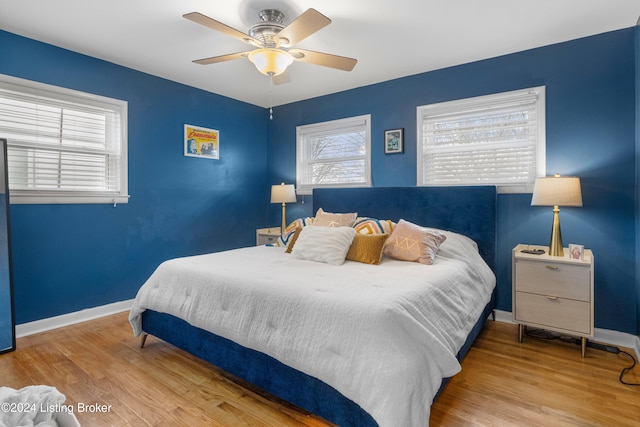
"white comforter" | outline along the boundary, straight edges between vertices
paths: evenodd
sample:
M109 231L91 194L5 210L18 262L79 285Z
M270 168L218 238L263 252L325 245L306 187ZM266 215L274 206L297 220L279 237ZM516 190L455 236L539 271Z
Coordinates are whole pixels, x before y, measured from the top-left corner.
M452 376L461 370L456 355L489 299L495 283L495 276L479 256L473 242L463 236L447 232L447 239L442 245L432 266L386 259L378 266L346 261L342 267L296 259L281 248L262 246L170 260L162 263L139 291L130 314L130 321L137 336L141 333L141 314L146 308L167 313L184 319L191 324L271 356L288 365L325 382L361 406L383 427L428 426L430 406L443 378Z

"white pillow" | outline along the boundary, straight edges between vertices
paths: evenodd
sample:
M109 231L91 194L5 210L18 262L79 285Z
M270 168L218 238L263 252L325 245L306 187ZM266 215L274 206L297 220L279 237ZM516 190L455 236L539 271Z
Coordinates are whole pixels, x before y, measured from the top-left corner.
M355 230L351 227L304 227L301 231L291 253L295 258L320 262L336 265L342 265L344 262L355 235Z

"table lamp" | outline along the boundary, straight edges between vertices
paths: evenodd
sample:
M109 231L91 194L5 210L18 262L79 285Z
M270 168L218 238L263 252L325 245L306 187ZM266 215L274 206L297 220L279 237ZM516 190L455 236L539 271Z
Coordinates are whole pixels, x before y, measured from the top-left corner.
M271 192L271 203L282 203L282 213L281 232L285 232L284 231L287 225L286 220L286 203L293 203L297 201L296 197L295 188L293 184L285 185L283 182L279 185L272 185Z
M536 179L531 204L533 206L553 206L553 218L551 235L549 247L549 256L564 256L560 227L559 206L572 207L582 207L582 199L580 181L578 177L562 176L557 174L554 176L542 177Z

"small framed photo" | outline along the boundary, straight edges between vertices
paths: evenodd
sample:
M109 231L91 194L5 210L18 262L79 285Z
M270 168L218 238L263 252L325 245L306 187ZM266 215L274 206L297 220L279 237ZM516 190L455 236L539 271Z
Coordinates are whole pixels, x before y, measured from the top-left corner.
M583 260L584 258L584 246L582 245L573 244L569 244L569 257L572 259L579 260Z
M384 134L385 154L390 154L403 153L403 130L401 127L400 129L386 130Z
M184 127L184 156L211 159L219 159L219 131L202 127L185 124Z

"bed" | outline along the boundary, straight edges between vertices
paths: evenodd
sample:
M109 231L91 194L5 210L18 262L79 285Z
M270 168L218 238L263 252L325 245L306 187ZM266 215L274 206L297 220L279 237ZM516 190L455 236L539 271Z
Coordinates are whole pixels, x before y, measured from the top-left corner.
M327 212L356 212L361 216L397 221L401 219L441 231L446 237L432 266L387 259L377 266L348 261L337 266L296 258L277 247L252 247L167 261L158 268L138 293L129 317L135 334L150 334L171 343L272 394L341 426L427 426L430 404L446 380L460 370L459 360L466 354L495 305L496 189L483 187L435 187L324 189L313 191L313 213L320 208ZM426 276L438 283L448 282L448 288L435 288L437 297L429 296L419 282ZM472 298L458 292L458 281L467 279L478 295ZM467 259L474 259L469 268L463 265ZM258 271L259 280L247 270Z

